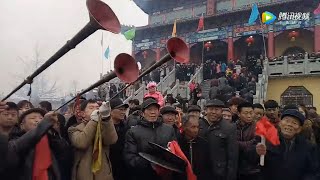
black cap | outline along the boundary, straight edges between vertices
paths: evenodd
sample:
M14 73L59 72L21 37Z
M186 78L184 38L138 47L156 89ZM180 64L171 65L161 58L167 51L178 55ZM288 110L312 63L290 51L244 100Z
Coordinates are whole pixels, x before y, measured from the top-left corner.
M225 105L222 101L217 99L212 99L214 100L210 100L206 103L206 107L221 107L221 108L225 107Z
M286 110L282 113L281 118L282 119L287 116L290 116L295 118L299 121L301 125L303 125L305 120L305 116L297 110L293 109L289 109L287 110Z
M153 105L158 106L156 107L160 108L160 106L157 102L157 101L151 98L146 100L142 103L141 107L142 105L142 109L143 111L150 106Z
M201 108L197 105L190 105L188 108L187 112L189 113L190 112L194 111L201 112Z
M24 118L28 115L32 113L38 113L42 115L44 117L47 112L44 110L40 108L33 108L28 110L24 112L23 112L19 118L19 123L21 123Z
M170 106L165 106L160 109L160 113L163 115L164 114L171 113L178 114L178 113L177 109L176 111L174 107Z
M110 106L111 110L116 109L122 107L128 108L130 106L127 104L123 103L123 101L119 98L114 98L116 99L111 99L110 102Z

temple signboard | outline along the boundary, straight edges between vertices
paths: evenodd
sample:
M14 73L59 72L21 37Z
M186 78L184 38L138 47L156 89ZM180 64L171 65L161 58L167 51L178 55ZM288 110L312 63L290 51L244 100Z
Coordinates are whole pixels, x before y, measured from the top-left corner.
M315 19L313 18L309 20L289 21L279 21L274 24L274 31L283 31L293 29L302 28L306 28L314 26L315 22Z
M227 28L223 27L219 28L216 28L203 31L193 33L189 35L186 39L187 42L190 43L194 43L199 42L212 40L223 39L227 38Z
M250 26L246 24L242 24L244 25L235 25L233 29L233 31L234 37L238 37L243 36L256 34L260 33L263 28L265 32L266 30L267 32L267 25L262 25L258 24Z
M150 41L149 39L145 39L140 42L135 42L134 45L134 50L136 51L148 49L156 48L157 44L155 41Z

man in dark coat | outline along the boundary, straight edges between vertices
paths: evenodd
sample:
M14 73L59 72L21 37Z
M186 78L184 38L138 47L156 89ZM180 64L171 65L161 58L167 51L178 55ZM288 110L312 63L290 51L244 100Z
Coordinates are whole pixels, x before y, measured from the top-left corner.
M197 177L198 180L210 180L213 178L210 174L211 169L210 160L208 156L210 152L208 148L208 142L203 138L199 136L198 137L199 131L199 117L192 115L187 115L189 116L184 116L182 119L182 126L183 132L177 136L178 142L181 148L181 149L188 159L191 164L194 173Z
M256 150L258 155L265 155L265 160L264 165L262 168L262 173L263 179L268 180L281 180L285 179L296 180L320 180L320 175L319 162L315 159L317 159L315 148L300 135L305 118L299 111L292 109L288 109L282 113L281 118L279 125L279 133L280 145L276 146L266 142L266 145L260 143L256 146Z
M176 139L175 135L174 130L172 126L164 124L159 118L159 110L160 106L156 100L149 98L142 103L142 107L143 117L139 120L137 125L128 130L125 140L124 155L124 159L127 165L130 170L130 179L137 180L157 180L161 178L152 167L150 162L142 158L139 154L140 152L149 153L153 151L148 142L153 142L166 148L168 143L169 142Z
M114 124L118 137L116 144L111 145L110 148L110 160L112 165L113 175L114 180L125 180L129 179L127 171L123 157L124 143L125 139L125 135L127 131L129 128L125 122L125 118L126 112L129 106L128 104L124 104L122 100L118 98L117 98L110 100L110 102L111 112L110 117Z
M25 111L20 117L20 131L16 134L11 135L8 147L7 163L8 163L6 170L0 177L4 179L19 179L24 180L26 179L31 180L35 176L34 171L35 160L37 155L39 155L34 152L37 151L38 143L43 140L43 136L47 135L48 139L49 147L48 147L51 153L51 164L47 170L48 178L52 180L59 180L66 176L64 175L60 169L66 168L59 165L64 164L68 164L68 157L73 156L68 153L68 146L57 139L56 140L55 133L53 127L57 124L58 120L56 115L52 113L45 115L46 112L44 110L35 108ZM40 148L44 148L43 143Z
M215 99L207 102L206 109L206 114L205 118L200 120L200 135L204 136L208 141L210 153L209 156L211 164L211 173L213 174L212 179L219 180L232 180L236 179L237 170L238 162L238 147L236 131L236 126L222 119L222 108L224 107L224 103L219 100Z
M0 165L0 174L2 174L2 171L5 169L6 165L6 161L3 159L6 159L8 147L8 141L6 136L0 133L0 160L1 158Z
M253 106L250 102L245 102L238 105L239 119L236 123L237 129L237 135L239 147L239 154L238 175L238 180L260 180L260 169L257 162L258 157L255 152L255 148L257 144L261 139L255 135L255 130L256 126L254 120L254 115Z

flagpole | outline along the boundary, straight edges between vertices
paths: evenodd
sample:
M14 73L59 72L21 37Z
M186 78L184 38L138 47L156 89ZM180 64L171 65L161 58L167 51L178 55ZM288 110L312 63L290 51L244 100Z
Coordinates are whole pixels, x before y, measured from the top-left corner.
M103 41L103 32L102 32L101 47L101 74L100 78L102 78L103 74L103 66L104 56Z
M202 57L201 61L202 65L202 70L204 67L204 61L203 63L204 59L204 39L202 42ZM202 13L203 21L204 21L204 13ZM202 30L204 30L204 22L203 24Z
M264 31L263 24L261 19L262 19L260 15L260 11L259 13L259 17L261 29L262 36L264 49L265 56L265 60L267 57L266 46L265 42Z

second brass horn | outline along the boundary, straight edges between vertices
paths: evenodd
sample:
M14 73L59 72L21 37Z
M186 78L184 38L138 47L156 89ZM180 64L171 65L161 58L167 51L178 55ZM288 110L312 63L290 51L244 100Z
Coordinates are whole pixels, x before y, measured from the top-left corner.
M120 53L115 59L114 64L114 70L109 73L104 77L84 90L78 94L80 96L103 84L117 77L121 80L127 83L131 83L133 82L137 79L139 72L138 66L134 58L128 54L124 53ZM76 99L76 96L75 96L57 109L55 111L59 110L60 109L67 104Z
M138 80L145 76L147 74L148 74L155 69L159 67L163 64L167 62L172 59L180 63L188 63L189 61L189 49L186 43L181 39L177 37L173 37L168 40L166 45L167 53L166 55L165 55L158 61L147 69L141 73L137 79ZM111 99L115 98L117 96L133 84L135 82L131 83L119 91L115 96L111 97Z
M34 72L29 76L18 86L3 99L1 100L3 101L9 98L13 94L25 85L27 84L31 84L34 78L44 71L46 69L64 55L96 31L100 29L106 30L118 34L121 28L120 23L114 12L112 10L108 5L101 1L95 0L87 0L86 4L89 12L90 20L79 32L62 47L51 57L41 66Z

